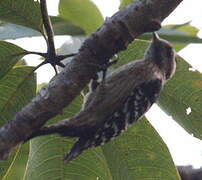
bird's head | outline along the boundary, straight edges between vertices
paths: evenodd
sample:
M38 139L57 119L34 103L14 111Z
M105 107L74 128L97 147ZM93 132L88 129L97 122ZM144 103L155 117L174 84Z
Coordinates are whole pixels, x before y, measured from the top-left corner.
M169 42L160 38L159 38L158 34L154 32L153 35L152 41L150 45L145 53L145 57L143 58L150 60L158 66L163 73L165 73L166 80L170 79L173 75L175 71L176 67L176 62L175 58L176 54L175 51Z

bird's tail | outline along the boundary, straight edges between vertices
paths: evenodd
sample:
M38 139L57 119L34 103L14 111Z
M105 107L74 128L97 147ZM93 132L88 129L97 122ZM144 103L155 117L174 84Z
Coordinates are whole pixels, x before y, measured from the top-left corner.
M79 138L79 139L74 145L69 153L65 156L64 161L67 162L68 162L80 155L83 151L88 149L90 146L89 141L83 138Z

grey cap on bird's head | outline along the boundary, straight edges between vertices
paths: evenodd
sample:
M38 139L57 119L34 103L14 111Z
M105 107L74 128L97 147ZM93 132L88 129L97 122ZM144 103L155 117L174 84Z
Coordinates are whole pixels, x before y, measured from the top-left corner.
M175 56L175 52L172 46L169 42L165 40L160 38L158 34L155 32L153 32L153 37L151 42L144 55L144 59L147 59L157 65L161 70L165 71L165 76L166 80L170 79L173 75L175 71L176 67Z

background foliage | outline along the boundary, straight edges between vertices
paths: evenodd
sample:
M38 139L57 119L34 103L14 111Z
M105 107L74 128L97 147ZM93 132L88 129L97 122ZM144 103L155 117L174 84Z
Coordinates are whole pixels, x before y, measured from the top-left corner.
M109 144L85 152L78 158L68 164L64 164L62 160L64 156L70 149L75 139L62 138L56 135L45 137L36 138L29 143L22 145L8 161L0 162L0 178L6 180L22 179L27 180L65 179L72 180L113 180L127 180L136 179L141 180L150 178L157 180L177 180L179 177L172 159L166 145L156 131L144 117L127 132ZM161 94L158 104L164 111L170 115L184 128L195 136L201 139L202 129L202 115L200 110L202 106L201 97L202 99L202 75L197 71L189 71L190 66L183 58L177 57L177 71L175 76L166 86ZM2 125L11 119L15 113L31 100L36 93L36 79L33 69L22 62L23 54L27 51L19 47L5 41L0 41L0 123ZM0 0L0 40L37 36L43 33L43 29L39 6L39 2L30 0ZM60 0L59 9L59 15L51 18L54 30L56 35L69 35L73 37L78 36L85 37L97 29L104 21L99 9L89 0L84 1L80 0ZM178 51L190 43L202 43L202 40L196 36L198 29L192 26L188 23L180 25L171 25L163 27L160 31L160 36L172 42L176 49ZM111 70L131 61L142 57L149 43L147 40L151 38L149 34L143 34L140 40L136 40L129 46L127 50L119 53L119 62ZM69 107L65 109L63 114L56 117L50 121L52 123L73 116L80 109L82 102L82 96L79 96ZM132 0L122 0L120 7L121 8L128 4ZM188 116L186 110L189 106L192 111Z

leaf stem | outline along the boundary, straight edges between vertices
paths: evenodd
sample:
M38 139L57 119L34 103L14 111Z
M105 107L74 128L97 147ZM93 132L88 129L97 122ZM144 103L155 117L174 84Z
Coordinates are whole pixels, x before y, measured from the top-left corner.
M47 6L46 0L40 0L40 5L42 18L44 26L47 36L48 39L47 40L48 52L49 56L54 57L56 56L56 53L54 41L54 33L52 25L50 19L48 15Z

